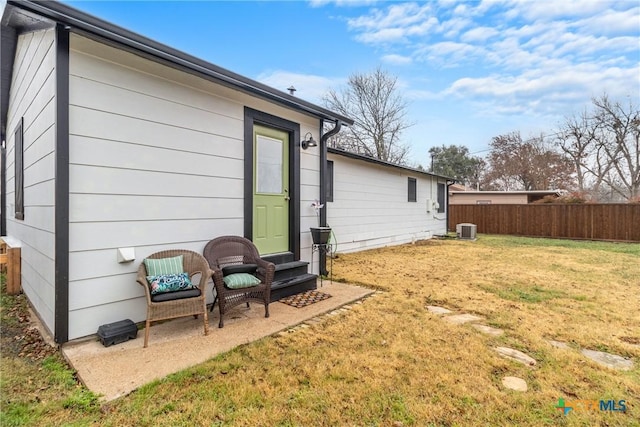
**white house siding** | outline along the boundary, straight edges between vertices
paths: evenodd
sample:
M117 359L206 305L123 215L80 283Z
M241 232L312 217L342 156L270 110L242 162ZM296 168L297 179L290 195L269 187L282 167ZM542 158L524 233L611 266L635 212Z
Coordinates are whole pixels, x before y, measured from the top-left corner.
M3 206L7 221L7 235L21 242L21 278L22 288L48 329L53 330L55 298L54 283L54 240L55 124L55 90L56 84L55 61L55 30L21 34L18 39L11 85L7 123L7 167L6 172L7 206ZM24 220L15 219L15 148L14 133L21 117L23 118L24 168Z
M332 228L337 244L337 252L350 252L392 245L396 245L433 237L434 235L446 233L446 213L427 212L427 200L437 201L437 183L436 178L420 173L389 166L380 165L365 161L352 159L338 154L329 153L328 159L334 162L333 202L328 202L328 223ZM408 202L408 177L417 179L417 202Z
M250 107L301 124L301 135L310 130L318 140L319 119L303 115L126 52L72 34L70 60L70 185L69 338L73 339L95 333L99 325L126 318L141 322L145 317L144 292L135 282L135 272L144 257L156 251L171 248L183 248L201 252L208 241L217 236L229 234L243 235L244 137L244 106ZM301 206L309 205L319 195L317 149L301 155ZM117 248L135 247L136 261L120 265L116 260ZM314 212L303 210L302 230L308 230ZM310 237L303 239L303 255L310 254Z

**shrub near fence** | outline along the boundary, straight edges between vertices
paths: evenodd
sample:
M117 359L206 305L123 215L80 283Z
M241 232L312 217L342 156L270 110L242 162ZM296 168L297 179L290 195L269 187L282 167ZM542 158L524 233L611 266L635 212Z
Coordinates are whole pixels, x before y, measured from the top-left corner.
M640 204L544 204L496 205L449 205L449 230L454 232L458 223L470 223L477 224L477 233L516 235L560 238L640 242Z

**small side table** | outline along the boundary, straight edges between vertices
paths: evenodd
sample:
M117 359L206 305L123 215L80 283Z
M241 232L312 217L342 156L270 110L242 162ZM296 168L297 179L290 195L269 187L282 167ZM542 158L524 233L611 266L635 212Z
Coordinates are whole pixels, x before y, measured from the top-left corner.
M329 243L323 244L317 244L313 243L312 246L311 263L313 267L314 254L317 252L320 254L324 254L330 258L330 263L329 276L330 280L332 280L333 248L333 244ZM322 271L319 265L319 274L321 281L321 288L323 285L323 278Z

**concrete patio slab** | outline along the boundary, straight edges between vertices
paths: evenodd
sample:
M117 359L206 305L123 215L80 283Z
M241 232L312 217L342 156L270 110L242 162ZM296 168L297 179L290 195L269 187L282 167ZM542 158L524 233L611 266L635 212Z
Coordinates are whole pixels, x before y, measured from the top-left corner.
M139 338L105 348L96 338L67 343L62 346L62 353L76 371L81 381L92 391L107 401L126 395L144 384L201 363L236 347L282 331L326 313L335 312L341 307L376 292L362 287L326 281L317 290L330 294L331 298L300 308L296 308L277 302L270 304L270 318L264 318L264 307L253 303L249 309L244 306L237 307L225 316L225 325L223 329L218 328L219 317L217 307L209 316L210 331L208 336L204 335L202 320L187 317L153 325L150 329L149 348L143 348L144 330L137 332ZM344 310L341 315L347 314L350 310Z

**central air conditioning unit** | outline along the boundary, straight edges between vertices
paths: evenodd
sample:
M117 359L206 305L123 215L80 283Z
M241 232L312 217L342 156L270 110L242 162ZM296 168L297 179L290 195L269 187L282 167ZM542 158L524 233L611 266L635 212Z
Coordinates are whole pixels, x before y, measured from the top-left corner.
M475 224L467 223L456 224L456 234L458 239L472 240L476 240L477 231L477 227Z

